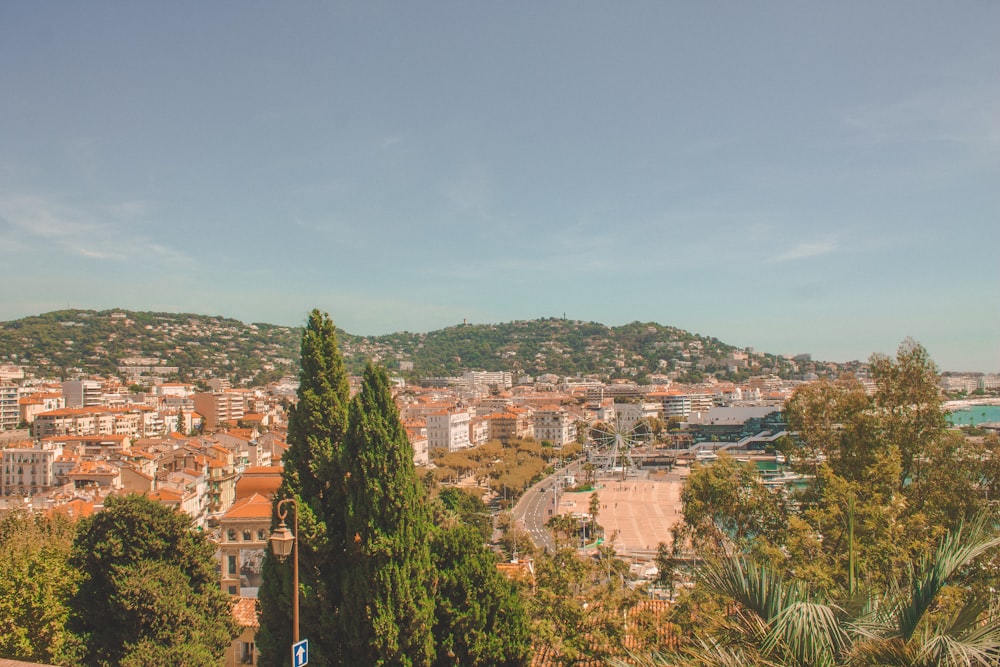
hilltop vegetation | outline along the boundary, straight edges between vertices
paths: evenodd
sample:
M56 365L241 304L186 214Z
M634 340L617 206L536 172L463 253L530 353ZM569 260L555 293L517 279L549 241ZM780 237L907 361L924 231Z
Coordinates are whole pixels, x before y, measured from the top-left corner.
M670 374L680 382L697 382L709 378L739 381L752 375L773 374L784 378L814 374L820 377L839 374L841 366L813 361L806 355L791 360L771 354L744 352L717 339L658 324L636 322L616 327L590 322L552 318L496 324L460 325L426 333L401 332L380 336L356 336L337 330L346 366L351 374L360 374L367 360L371 359L410 379L457 375L467 370L510 371L517 376L578 376L646 382L651 374ZM70 378L86 374L114 375L126 360L151 360L161 366L178 369L166 378L192 382L211 377L225 377L237 384L260 384L297 372L301 328L242 322L217 316L125 311L62 310L0 324L0 363L16 363L43 377Z

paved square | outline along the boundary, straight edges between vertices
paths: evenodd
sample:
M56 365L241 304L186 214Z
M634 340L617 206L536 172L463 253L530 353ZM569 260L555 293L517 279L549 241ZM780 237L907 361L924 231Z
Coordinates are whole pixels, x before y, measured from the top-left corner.
M659 542L671 543L671 528L682 520L680 495L687 470L670 474L652 475L646 479L629 479L624 481L612 479L596 480L595 485L600 504L597 521L603 528L607 540L618 530L615 546L618 553L655 550ZM594 491L560 493L559 514L589 513L590 498Z

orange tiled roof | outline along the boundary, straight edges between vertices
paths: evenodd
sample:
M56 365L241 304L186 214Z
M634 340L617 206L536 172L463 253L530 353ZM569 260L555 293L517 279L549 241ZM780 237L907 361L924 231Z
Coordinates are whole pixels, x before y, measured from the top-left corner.
M230 519L269 519L272 515L272 503L269 498L257 493L254 493L249 496L236 501L223 516L223 520Z
M232 615L237 624L241 627L259 628L259 618L258 601L256 598L242 597L234 597L232 601Z

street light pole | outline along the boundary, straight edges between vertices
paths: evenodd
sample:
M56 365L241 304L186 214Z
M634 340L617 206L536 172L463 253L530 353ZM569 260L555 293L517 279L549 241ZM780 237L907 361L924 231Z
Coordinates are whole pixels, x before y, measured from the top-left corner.
M269 540L273 552L282 564L291 553L293 560L293 589L292 593L293 633L293 645L299 643L299 604L298 600L299 592L298 555L299 551L298 544L298 517L297 504L294 498L280 500L276 509L281 523L270 535ZM287 503L291 503L295 509L294 516L294 534L289 530L285 522L287 515L287 508L282 507Z

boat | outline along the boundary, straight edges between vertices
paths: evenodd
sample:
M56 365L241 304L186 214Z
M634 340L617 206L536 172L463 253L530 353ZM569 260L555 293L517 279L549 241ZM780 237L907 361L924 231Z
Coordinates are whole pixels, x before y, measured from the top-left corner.
M714 461L718 459L718 455L714 451L699 449L696 453L695 457L696 461L705 462Z

